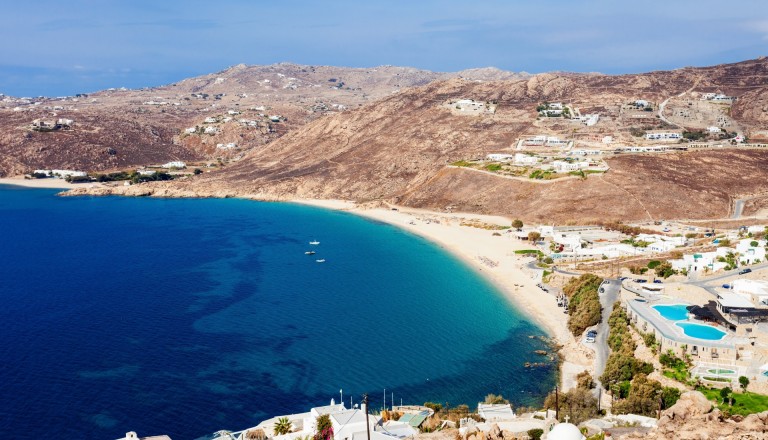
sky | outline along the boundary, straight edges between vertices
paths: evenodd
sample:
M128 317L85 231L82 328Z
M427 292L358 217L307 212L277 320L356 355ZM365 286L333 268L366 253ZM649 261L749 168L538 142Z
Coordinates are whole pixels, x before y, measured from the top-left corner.
M280 62L358 67L397 65L444 72L491 66L506 70L536 73L556 70L581 72L632 73L734 62L768 55L768 0L471 0L330 0L322 1L296 0L67 0L38 0L34 2L6 2L0 9L0 93L13 96L64 96L116 87L138 88L172 83L189 77L216 72L237 64L270 64Z

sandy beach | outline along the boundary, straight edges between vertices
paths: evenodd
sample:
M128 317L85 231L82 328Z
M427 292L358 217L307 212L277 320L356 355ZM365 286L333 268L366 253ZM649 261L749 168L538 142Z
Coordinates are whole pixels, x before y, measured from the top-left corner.
M296 202L325 208L345 211L394 225L428 239L459 258L495 285L513 305L538 325L563 348L561 352L564 358L561 373L561 385L565 391L575 385L575 375L585 370L593 371L594 365L593 352L582 345L571 335L566 326L567 317L557 305L554 294L544 292L535 285L539 282L540 273L524 267L531 259L523 255L514 254L514 250L531 249L530 245L505 232L460 225L464 223L479 222L489 224L510 226L512 219L503 217L453 213L442 213L399 207L395 209L358 207L355 203L335 200L300 200ZM494 236L494 231L502 234Z
M0 184L8 185L12 185L35 188L71 189L85 186L98 185L94 183L80 183L76 184L70 183L62 179L55 178L33 179L26 179L22 176L13 177L0 178Z

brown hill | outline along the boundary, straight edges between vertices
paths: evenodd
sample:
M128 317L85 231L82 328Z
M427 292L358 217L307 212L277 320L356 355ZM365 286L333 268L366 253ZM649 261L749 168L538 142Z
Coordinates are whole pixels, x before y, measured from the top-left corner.
M173 187L191 194L243 195L266 199L299 197L389 201L405 205L435 209L451 208L472 212L515 215L529 220L590 222L601 219L717 218L727 216L734 197L766 191L766 169L760 165L768 158L768 152L745 149L710 150L700 153L619 156L607 160L612 169L603 176L544 183L510 179L469 170L446 167L454 161L484 156L489 152L510 151L516 137L540 131L534 106L543 101L566 101L594 107L640 97L660 101L694 88L735 94L762 93L768 65L764 59L730 65L623 76L564 74L542 74L525 79L480 82L457 79L433 82L423 87L409 89L353 111L327 116L290 133L222 170ZM472 116L458 115L443 103L460 97L499 103L496 113ZM571 129L565 124L558 129L564 132ZM742 120L742 126L750 126L750 120Z
M58 98L24 98L0 97L0 152L0 176L24 173L36 168L72 168L97 171L177 160L232 159L272 141L287 132L325 115L357 107L408 87L426 84L438 78L457 76L461 73L443 74L405 67L383 66L372 68L353 68L322 66L307 66L282 63L268 66L235 66L220 72L189 79L165 86L137 90L111 89L88 95ZM30 123L36 119L55 121L61 118L74 120L72 129L43 133L31 132ZM216 117L221 120L231 116L232 121L216 123L219 133L211 135L184 135L183 129L202 125L207 117ZM238 152L223 152L216 149L217 143L238 143ZM484 78L499 72L477 71L475 77ZM278 124L270 120L270 115L283 116ZM237 122L241 120L256 121L253 126ZM229 110L238 111L238 115L229 115ZM506 71L504 77L515 76Z

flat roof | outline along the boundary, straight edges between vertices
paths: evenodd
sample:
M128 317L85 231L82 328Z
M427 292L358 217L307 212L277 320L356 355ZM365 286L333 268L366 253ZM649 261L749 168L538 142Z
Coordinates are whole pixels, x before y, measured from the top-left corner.
M755 308L754 304L749 300L743 296L739 294L733 293L723 293L718 295L718 301L721 306L731 308Z

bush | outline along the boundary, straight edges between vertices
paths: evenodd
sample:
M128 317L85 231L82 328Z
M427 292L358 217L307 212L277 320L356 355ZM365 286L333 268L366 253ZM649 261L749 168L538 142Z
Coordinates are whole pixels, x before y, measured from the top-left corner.
M509 400L505 399L502 395L496 395L491 393L491 394L486 395L484 401L485 404L509 404Z
M653 365L639 360L634 357L634 353L636 346L629 333L629 320L625 311L617 302L608 320L609 328L608 346L612 349L607 361L605 370L600 379L606 389L610 389L611 384L617 384L622 382L631 380L634 376L641 373L646 374L650 374L653 370Z
M593 379L589 372L585 370L577 375L577 387L589 390L595 387L595 384Z
M568 327L574 336L580 335L589 327L598 324L602 318L601 313L602 311L598 293L599 287L603 280L601 277L593 274L585 274L577 278L573 278L564 286L563 291L569 298L569 314Z
M648 268L650 269L654 269L663 263L660 262L662 261L656 260L651 260L647 265Z
M537 428L535 428L527 431L528 437L532 440L541 440L542 436L544 432L543 429Z
M556 401L559 406L559 413L561 418L568 414L571 423L578 424L586 420L588 420L597 416L597 399L593 396L591 391L581 388L574 388L565 393L560 392L556 400L554 392L550 393L545 400L545 407L551 409L556 409Z

